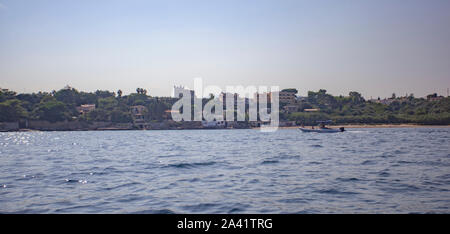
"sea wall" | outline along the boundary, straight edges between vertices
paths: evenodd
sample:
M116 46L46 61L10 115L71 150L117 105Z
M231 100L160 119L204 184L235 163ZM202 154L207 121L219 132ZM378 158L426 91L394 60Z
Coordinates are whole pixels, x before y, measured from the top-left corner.
M296 126L296 122L294 121L280 121L279 123L279 127L287 127Z
M124 123L126 124L107 122L95 122L73 121L51 122L47 121L33 120L28 121L28 129L47 131L64 131L87 130L103 130L122 129L126 130L127 129L132 129L133 127L131 123Z
M203 128L200 121L187 121L177 122L169 120L170 121L156 122L152 122L148 123L148 127L147 129L161 130L170 129L201 129Z
M0 122L0 131L13 131L26 130L53 131L75 131L98 130L133 130L137 129L160 130L192 129L205 129L200 121L185 121L177 122L172 120L149 122L145 123L144 128L130 123L97 122L90 122L74 120L75 121L67 121L53 122L38 120L29 120L22 126L17 122ZM234 128L239 129L246 128L250 128L250 124L243 122L227 122L227 128Z
M17 122L0 122L0 131L15 131L19 130L19 123Z

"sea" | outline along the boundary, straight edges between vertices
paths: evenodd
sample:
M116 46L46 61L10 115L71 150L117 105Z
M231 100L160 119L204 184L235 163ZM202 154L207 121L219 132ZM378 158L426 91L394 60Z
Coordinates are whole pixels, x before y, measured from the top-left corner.
M253 129L208 130L75 131L41 132L0 132L0 213L210 213L214 214L249 213L450 213L450 127L424 128L367 128L349 129L342 133L304 133L296 129L280 129L275 132L263 132Z

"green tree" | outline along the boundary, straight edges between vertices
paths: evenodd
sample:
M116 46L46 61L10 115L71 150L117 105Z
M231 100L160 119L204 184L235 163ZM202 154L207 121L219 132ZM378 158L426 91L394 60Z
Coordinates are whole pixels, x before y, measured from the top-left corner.
M40 120L44 120L52 122L62 121L70 119L70 114L66 106L63 102L58 101L53 97L45 97L33 111L32 116L36 119Z
M289 92L297 94L298 92L298 90L294 88L290 88L281 90L283 92Z
M353 91L349 93L349 96L352 102L355 103L361 103L365 102L365 100L360 93Z
M95 93L95 94L98 98L102 98L113 97L115 96L115 93L113 92L102 90L97 90Z
M86 119L89 121L109 121L111 120L110 115L109 115L107 110L101 109L96 109L92 111L91 111L86 114Z
M9 99L14 99L16 95L16 92L8 90L9 89L4 89L0 88L0 102L2 102Z
M21 102L19 100L15 99L11 99L0 103L0 122L10 122L17 121L21 118L27 117L27 113L25 109L21 106Z
M120 109L114 109L111 113L111 120L112 122L121 123L125 123L132 122L132 118L130 113L128 112L121 111Z
M100 98L98 101L98 108L101 109L108 110L110 111L114 109L118 105L118 101L113 97L109 97L107 98Z
M62 89L54 93L54 95L53 95L56 99L58 101L65 103L66 105L70 105L75 106L80 104L80 98L79 93L75 88L71 88L67 87L69 88Z

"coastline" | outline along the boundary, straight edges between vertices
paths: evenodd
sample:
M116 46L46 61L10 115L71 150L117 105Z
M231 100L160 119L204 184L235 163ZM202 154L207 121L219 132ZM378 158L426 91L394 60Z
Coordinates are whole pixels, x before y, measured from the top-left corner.
M134 129L120 128L108 127L110 128L87 129L83 129L61 130L63 129L55 130L29 129L22 129L7 131L0 131L1 132L29 132L52 131L133 131L154 130L228 130L239 129L237 128L213 128L215 129L207 128L171 128L163 129L165 128L153 129ZM342 124L340 125L327 125L331 128L337 128L344 127L345 129L360 128L450 128L450 125L430 125L408 124ZM277 127L280 129L297 129L301 126L286 126L284 127ZM254 127L250 128L245 129L254 129L258 130L261 127ZM309 125L305 127L310 127Z

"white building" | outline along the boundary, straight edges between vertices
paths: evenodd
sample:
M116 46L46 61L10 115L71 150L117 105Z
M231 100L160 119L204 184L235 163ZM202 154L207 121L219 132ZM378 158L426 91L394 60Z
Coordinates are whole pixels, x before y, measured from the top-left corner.
M176 98L180 98L182 93L189 92L191 94L191 98L194 98L195 96L194 91L188 89L183 86L174 86L173 89L172 97Z

